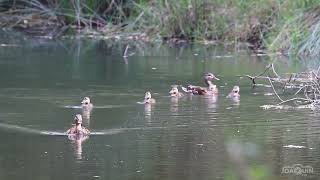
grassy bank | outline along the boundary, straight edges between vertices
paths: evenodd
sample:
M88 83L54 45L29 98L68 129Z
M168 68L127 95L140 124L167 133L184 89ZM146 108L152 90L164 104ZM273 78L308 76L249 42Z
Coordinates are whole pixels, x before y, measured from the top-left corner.
M99 33L106 37L111 37L121 34L127 34L129 39L137 39L145 41L164 40L173 43L178 43L186 41L192 41L206 43L220 42L226 45L239 45L244 43L253 49L261 49L265 48L271 51L279 51L283 53L290 53L302 56L315 56L319 55L320 42L318 34L320 22L320 0L204 0L102 0L98 1L93 0L2 0L0 4L0 23L2 27L16 28L37 34L42 33L56 37L64 33L65 28L85 28Z

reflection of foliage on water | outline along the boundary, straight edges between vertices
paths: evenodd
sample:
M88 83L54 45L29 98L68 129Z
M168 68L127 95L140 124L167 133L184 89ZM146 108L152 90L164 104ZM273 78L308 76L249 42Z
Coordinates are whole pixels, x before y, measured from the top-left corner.
M256 180L266 180L275 179L270 177L272 177L270 170L265 166L261 165L261 166L258 165L248 166L248 172L245 172L249 175L245 178L240 175L235 173L234 168L230 168L225 171L225 175L224 179L227 180L237 180L241 179Z

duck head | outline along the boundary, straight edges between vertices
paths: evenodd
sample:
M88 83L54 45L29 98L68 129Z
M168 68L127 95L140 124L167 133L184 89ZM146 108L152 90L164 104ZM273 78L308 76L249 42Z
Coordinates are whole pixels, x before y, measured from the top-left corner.
M77 126L82 124L82 115L81 114L77 114L74 118L74 121Z
M240 93L239 95L240 91L240 87L238 86L234 86L232 90L227 97L233 98L240 97Z
M151 104L155 103L155 99L153 99L150 92L148 91L145 93L144 104Z
M145 98L144 98L146 101L151 99L152 97L150 92L148 90L145 94Z
M215 74L209 73L205 73L204 75L204 79L208 81L219 80L221 80L214 75Z
M240 90L240 87L238 86L234 86L232 92L235 93L239 94Z
M91 102L89 97L84 97L84 98L81 103L81 104L85 105L89 105Z
M169 93L171 97L177 97L179 95L179 91L177 87L173 87Z

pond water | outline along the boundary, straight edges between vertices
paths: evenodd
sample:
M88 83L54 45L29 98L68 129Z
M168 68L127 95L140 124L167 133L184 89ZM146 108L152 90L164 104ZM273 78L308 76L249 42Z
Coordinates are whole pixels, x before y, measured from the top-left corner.
M12 180L27 179L187 179L318 179L320 168L319 160L320 156L319 134L320 128L319 113L309 109L263 110L260 106L279 102L274 96L269 96L271 89L259 87L252 90L249 79L239 77L248 74L255 74L261 72L271 60L276 60L276 66L280 73L298 71L315 65L278 57L254 56L247 52L219 47L187 46L177 48L165 45L143 44L131 42L130 51L135 54L124 60L121 54L127 45L106 41L74 38L59 41L32 39L8 39L3 40L0 50L0 179ZM190 84L203 85L202 74L211 71L221 79L216 82L220 92L217 98L198 96L186 96L177 100L171 99L168 94L172 84L185 85ZM95 106L86 125L94 134L84 141L72 141L62 134L71 126L74 115L82 112L77 107L84 96L89 96ZM238 103L225 98L235 84L241 87L241 99ZM144 93L149 90L157 101L156 105L148 106L138 104L144 97ZM302 169L311 166L312 170L301 175L299 170L282 172L284 168L296 167Z

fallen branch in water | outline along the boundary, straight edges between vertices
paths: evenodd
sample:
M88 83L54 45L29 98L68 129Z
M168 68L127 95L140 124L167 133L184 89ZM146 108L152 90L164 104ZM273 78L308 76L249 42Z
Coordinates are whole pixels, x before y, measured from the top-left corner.
M256 84L255 79L260 77L264 74L269 70L271 66L269 64L266 69L261 73L255 76L246 75L246 77L247 77L252 80L252 83L254 87Z
M286 78L281 77L275 70L274 64L269 64L264 71L255 76L245 75L252 81L253 87L258 85L256 81L258 79L262 80L266 80L269 82L270 86L274 94L281 103L276 104L276 108L280 105L292 102L300 107L303 103L304 107L311 107L313 108L320 104L320 83L319 81L320 65L316 71L313 70L305 72L295 73L290 73L290 77ZM294 90L293 98L287 99L283 99L278 93L276 88L282 87L283 90L287 89ZM273 76L264 76L268 71L272 72ZM305 97L301 97L302 94ZM311 106L305 106L309 104ZM263 86L266 87L268 86Z
M268 79L272 88L274 92L274 93L281 102L284 102L284 100L279 96L274 87L271 80L270 79L269 77Z
M127 45L123 54L123 57L126 58L128 57L128 53L129 45Z
M136 53L133 52L129 54L129 48L130 48L129 44L128 44L125 49L123 54L123 58L128 58L128 57L133 55Z

